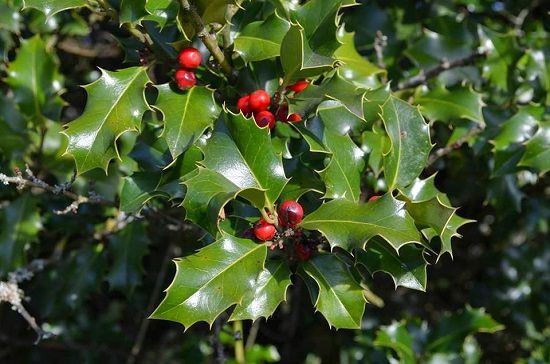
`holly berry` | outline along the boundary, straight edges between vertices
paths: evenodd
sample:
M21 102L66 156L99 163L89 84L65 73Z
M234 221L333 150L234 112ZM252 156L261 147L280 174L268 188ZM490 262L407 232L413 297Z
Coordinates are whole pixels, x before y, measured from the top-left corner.
M260 127L261 127L269 126L270 130L274 127L276 122L275 117L270 111L263 111L259 112L254 116L256 124Z
M294 226L302 221L303 215L303 208L298 202L291 200L282 203L278 208L278 212L279 218L283 226Z
M297 122L302 120L301 116L299 114L293 113L294 114L290 114L287 118L287 121L290 122Z
M196 78L194 73L185 69L178 69L175 74L175 78L178 86L181 90L186 90L192 87L196 84Z
M301 80L297 82L286 87L288 88L288 89L293 91L296 93L298 93L302 91L308 87L309 83L309 81L305 80Z
M245 115L250 115L252 112L252 108L251 110L249 103L250 97L251 96L247 95L240 98L237 103L237 108Z
M264 90L257 90L248 95L250 96L249 101L250 108L255 112L260 112L265 110L269 107L270 103L270 97L268 93Z
M189 69L194 69L198 67L201 63L202 57L199 51L195 48L191 47L188 47L183 49L179 52L178 59L179 64L184 68Z
M266 241L270 240L274 238L276 233L276 229L274 225L268 223L262 218L255 224L254 229L254 233L257 239L264 241Z
M311 257L313 253L313 249L308 245L300 243L295 244L295 251L297 258L301 261L308 261Z
M376 195L371 196L368 200L368 202L370 202L378 199L382 196Z

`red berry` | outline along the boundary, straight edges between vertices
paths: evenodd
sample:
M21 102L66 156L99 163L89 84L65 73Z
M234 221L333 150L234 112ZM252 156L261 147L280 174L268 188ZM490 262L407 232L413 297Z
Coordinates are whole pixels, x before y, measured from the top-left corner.
M302 244L303 243L298 243L295 245L295 249L296 255L300 261L308 261L311 257L313 253L313 249L308 245Z
M276 233L276 229L274 225L267 223L265 220L261 219L255 224L254 229L254 233L257 239L264 241L267 241L273 239Z
M270 104L270 97L268 93L264 90L257 90L248 95L250 96L249 103L250 107L254 112L258 112L262 111L267 110Z
M378 199L382 196L376 195L371 196L368 200L368 202L370 202Z
M184 68L189 69L193 69L198 67L201 63L202 57L199 51L195 48L191 47L188 47L183 49L179 52L178 59L179 64Z
M308 87L309 83L309 81L305 80L301 80L297 82L288 86L287 88L295 92L296 93L298 93L302 91Z
M290 122L297 122L302 120L301 116L299 114L293 113L294 114L290 114L287 118L287 121Z
M269 111L263 111L259 112L254 116L256 124L260 127L263 127L268 126L271 130L275 125L276 121L274 115Z
M246 116L251 114L253 112L252 111L249 104L250 96L247 95L240 98L237 103L237 108Z
M302 221L303 215L303 208L299 203L295 201L290 200L282 203L278 208L278 213L280 220L284 226L294 226Z
M178 69L175 74L175 76L177 84L180 89L184 90L188 89L192 87L196 84L196 79L195 74L191 71L190 71L183 69Z

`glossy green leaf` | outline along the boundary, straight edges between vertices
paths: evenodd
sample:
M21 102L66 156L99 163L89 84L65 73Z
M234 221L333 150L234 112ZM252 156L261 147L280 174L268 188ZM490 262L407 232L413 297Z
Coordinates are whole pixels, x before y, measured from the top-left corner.
M150 243L143 222L139 221L135 221L126 226L125 228L113 235L109 236L109 250L113 257L113 263L107 275L107 279L111 289L123 291L127 296L131 296L135 288L140 282L143 272L142 261L147 252L147 247Z
M334 200L322 205L316 210L310 213L305 217L300 226L308 230L318 230L326 237L332 247L338 246L350 251L354 248L362 248L369 239L375 236L380 236L390 244L396 251L403 245L420 241L420 235L414 224L413 220L405 210L405 203L394 199L389 193L380 198L365 204L358 204L345 200Z
M331 57L325 56L315 52L308 43L303 30L299 25L292 25L286 34L281 44L281 62L285 74L284 78L287 84L302 79L319 75L333 68L335 64L335 60Z
M17 107L13 98L3 94L0 98L0 151L10 159L17 159L26 150L29 145L28 124L26 119L21 113Z
M367 88L371 88L377 84L376 80L373 76L387 72L371 63L357 52L354 41L354 33L345 32L344 26L338 30L338 40L343 44L335 51L334 56L343 63L338 69L338 71L341 76L357 85Z
M213 234L217 229L217 218L222 207L230 200L239 195L249 201L258 209L270 206L276 201L287 182L280 156L276 155L270 140L269 129L265 128L258 128L252 119L247 119L241 114L236 115L229 112L224 114L228 130L217 129L208 140L203 150L204 158L198 173L184 182L188 189L183 204L187 212L187 218L205 228Z
M489 53L485 60L482 75L492 83L499 88L506 91L508 90L508 73L509 69L515 61L516 46L515 40L512 34L502 34L480 25L478 28L478 36L483 49Z
M4 274L22 266L26 262L25 251L25 246L35 240L42 226L35 199L29 194L24 194L0 209L0 275Z
M145 5L145 9L150 15L146 15L144 19L154 21L160 25L161 29L169 22L173 21L176 19L179 8L179 3L175 1L171 0L148 0Z
M22 23L23 18L20 13L20 9L19 7L4 1L3 3L0 3L0 29L5 29L13 33L19 33ZM2 41L0 39L0 44Z
M367 122L372 122L380 119L381 111L382 113L381 107L386 101L389 97L391 92L389 88L389 84L378 88L367 91L365 94L363 106L363 111L364 117Z
M323 121L324 126L334 131L341 135L344 135L349 133L356 134L360 132L367 127L367 124L359 117L348 110L342 102L334 100L328 100L322 102L318 107L317 112Z
M542 175L550 170L550 122L545 122L540 124L538 131L535 134L526 144L526 149L523 157L518 165L536 168Z
M330 161L324 169L318 172L326 187L324 198L337 199L345 199L355 202L359 201L361 191L360 187L361 177L363 171L364 163L363 157L364 153L356 146L349 136L346 135L342 136L329 130L325 130L323 137L323 143L331 153Z
M145 8L146 0L122 0L120 6L120 12L119 19L121 23L131 23L133 24L138 23L148 14Z
M481 109L484 104L482 100L481 95L468 86L457 86L450 89L446 89L441 85L426 93L415 97L415 102L419 104L422 112L428 119L436 121L450 122L456 119L463 118L477 122L482 127L486 126Z
M136 172L130 176L125 177L122 186L120 197L120 208L122 211L131 213L139 211L145 203L155 197L165 195L159 190L159 186L161 179L161 174L158 172Z
M406 364L416 364L416 357L413 345L413 339L409 333L404 322L398 322L394 321L391 325L381 327L376 336L375 345L389 348L394 350L399 357L401 363Z
M48 18L61 11L73 8L82 7L87 5L87 0L24 0L24 6L38 9L48 17Z
M384 172L387 185L389 190L399 187L404 187L411 183L416 177L420 175L426 164L431 147L429 128L422 117L418 109L399 99L392 96L386 101L382 107L382 117L386 130L391 142L391 148L384 157Z
M234 49L242 57L245 62L258 61L275 57L280 55L281 44L284 37L290 27L289 23L274 13L265 20L250 23L244 27L234 41Z
M364 131L361 136L361 149L364 153L368 155L368 165L372 170L376 176L380 175L383 165L383 155L384 151L388 150L390 144L389 139L383 131L374 132L368 131Z
M435 180L436 174L434 174L425 179L416 178L409 186L400 189L400 192L409 200L416 202L423 202L431 200L437 197L442 201L449 203L445 196L436 188L435 184Z
M324 184L319 178L317 174L301 162L299 158L295 158L291 161L287 161L285 164L285 170L287 175L291 177L290 181L285 186L280 197L281 201L292 200L298 201L303 194L310 192L316 192L320 194L324 193Z
M361 320L364 312L366 300L363 294L363 290L350 271L350 267L336 255L331 253L320 253L315 255L301 266L302 270L301 275L307 274L316 283L317 287L312 289L312 293L317 295L314 302L315 308L325 317L330 327L356 329L361 327ZM311 280L304 280L309 287Z
M202 86L197 86L190 89L183 94L173 90L168 83L163 85L156 86L159 91L159 95L155 107L159 109L164 115L164 128L161 137L165 139L173 158L176 158L198 140L207 128L212 127L214 122L219 116L221 109L215 102L212 90Z
M73 156L79 174L95 168L101 168L106 172L109 162L114 158L120 158L116 143L117 139L125 132L140 130L141 119L144 113L149 107L144 97L145 86L149 81L145 67L133 67L115 72L102 70L102 76L94 82L84 87L89 95L83 115L68 124L68 128L62 132L68 137L69 142L66 153Z
M234 304L241 303L246 294L250 291L254 291L257 277L264 267L267 251L266 244L257 244L249 240L237 238L226 234L221 239L192 255L175 260L176 272L174 279L166 291L166 296L153 313L150 318L175 321L184 325L186 329L193 324L199 321L205 321L211 325L218 315Z
M37 35L27 40L21 40L21 46L18 51L15 60L9 64L7 71L8 76L5 81L12 89L15 95L15 100L19 106L21 112L30 117L34 123L39 124L44 122L43 117L58 120L63 103L58 95L63 87L63 80L58 71L57 59L52 54L52 52L46 45L39 35Z
M396 288L399 286L422 291L426 291L427 278L426 269L427 263L423 255L423 249L410 245L405 245L397 252L385 242L374 239L366 245L365 250L356 250L356 257L357 263L365 266L372 276L377 272L385 272L390 275Z
M484 309L474 308L467 306L463 313L452 315L448 315L440 319L437 324L430 333L428 337L428 343L425 350L430 352L434 352L452 350L459 350L456 344L461 344L468 335L480 332L493 333L504 329L504 326L495 321L489 314L485 313Z
M265 269L261 271L253 285L253 289L247 292L243 298L242 302L236 307L229 320L243 320L248 319L254 321L260 317L269 318L274 312L281 302L285 301L287 288L291 285L290 277L291 273L288 264L285 260L268 260L265 265Z

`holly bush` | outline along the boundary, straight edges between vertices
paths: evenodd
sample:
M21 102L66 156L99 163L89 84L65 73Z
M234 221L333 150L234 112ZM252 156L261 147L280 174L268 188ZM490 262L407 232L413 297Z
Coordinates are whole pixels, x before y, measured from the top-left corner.
M550 361L550 321L548 223L550 216L548 177L550 166L550 47L547 3L536 1L452 0L447 2L324 0L0 0L0 172L0 304L1 362L226 362L451 362L464 363L512 361L534 363Z

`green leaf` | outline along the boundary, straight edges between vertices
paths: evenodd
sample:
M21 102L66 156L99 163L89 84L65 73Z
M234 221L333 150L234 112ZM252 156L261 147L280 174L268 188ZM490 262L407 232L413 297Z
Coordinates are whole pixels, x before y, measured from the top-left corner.
M382 107L382 117L386 130L391 142L391 148L384 157L384 172L388 190L392 190L397 187L404 187L411 183L416 177L420 175L426 164L431 147L429 128L422 117L418 109L401 100L391 96Z
M22 266L26 262L25 253L25 246L37 238L38 233L42 227L40 216L35 199L29 194L24 194L7 205L0 209L0 275L4 274Z
M164 195L162 192L158 191L161 175L157 172L137 172L129 176L124 178L120 198L120 208L122 211L131 213L139 211L145 203L155 197Z
M514 34L504 34L498 33L488 28L478 25L478 32L479 40L482 45L483 49L489 53L485 60L482 74L484 78L489 80L493 84L504 91L508 91L508 85L509 69L515 61L517 51L516 38Z
M344 135L349 133L353 134L357 134L367 127L367 124L359 117L351 112L340 101L328 100L319 104L317 111L318 114L322 119L325 126L341 135Z
M383 326L378 330L374 345L390 348L398 354L401 363L406 364L416 364L415 353L413 346L413 339L409 333L404 322L398 322L394 321L390 326Z
M204 157L197 174L184 181L188 189L183 204L187 212L187 218L214 234L217 230L217 218L222 207L230 200L239 195L249 201L258 209L273 205L288 181L284 174L284 170L280 156L276 155L270 140L269 129L265 128L258 128L252 119L247 119L241 114L233 114L229 112L224 114L227 131L220 126L210 137L203 149Z
M106 173L109 162L114 158L120 158L116 144L117 139L124 133L128 131L136 131L140 130L141 119L145 111L149 108L144 96L145 85L150 81L146 72L146 68L140 67L133 67L115 72L102 70L102 76L94 82L84 87L89 95L83 115L68 124L68 128L62 132L68 137L68 145L66 153L73 156L79 174L95 168L102 168Z
M281 302L286 300L286 292L291 283L290 277L291 273L285 260L268 260L264 270L260 272L256 280L252 285L253 289L247 292L243 298L242 302L236 307L229 320L242 320L249 319L254 321L260 317L269 318L274 312Z
M333 68L335 64L335 59L317 53L310 47L305 36L304 31L299 25L292 25L283 39L281 46L281 62L285 74L284 78L286 84L302 79L319 75Z
M491 316L485 313L484 309L478 309L467 306L465 311L459 314L449 315L438 320L437 324L430 333L428 337L428 341L425 352L443 352L451 350L458 352L463 342L467 336L478 332L493 333L504 329L504 326L495 321Z
M35 36L27 40L22 39L20 48L17 53L15 60L8 65L6 82L12 89L15 95L15 100L19 106L21 112L28 116L37 124L41 124L44 122L43 118L46 117L54 120L58 120L63 102L58 95L62 88L63 82L58 70L57 60L52 56L52 52L41 39L39 35Z
M377 85L378 83L374 77L379 74L384 74L387 72L371 63L358 53L355 47L354 40L354 33L346 33L344 27L341 27L338 31L338 40L343 44L335 51L334 56L343 63L338 69L338 73L346 79L361 87L370 88Z
M145 10L146 0L122 0L120 6L120 12L119 19L121 24L126 23L133 23L131 24L139 23L144 17L148 15L147 11Z
M447 90L443 85L440 85L424 94L419 95L415 97L415 102L419 104L422 112L428 119L442 121L447 123L457 119L464 118L477 122L481 127L485 127L485 123L481 109L484 104L480 94L476 92L469 86L465 86L459 85Z
M61 11L73 8L82 7L87 5L87 0L23 0L25 8L31 7L39 10L46 15L47 19L48 18Z
M202 135L207 128L212 127L214 122L218 117L221 110L214 100L213 91L205 87L199 86L194 87L182 94L171 89L170 84L164 84L156 87L159 91L158 99L155 105L164 115L164 128L161 137L165 139L173 158L175 159L197 141Z
M432 174L432 175L425 179L416 178L409 186L400 189L401 194L402 194L409 200L416 202L422 202L431 200L437 197L443 201L448 203L444 194L443 194L436 188L435 184L435 180L436 174Z
M324 198L337 199L345 199L355 202L359 201L361 191L360 187L361 177L364 165L363 157L364 153L356 146L349 136L345 135L343 136L326 129L323 135L323 143L331 153L330 161L325 169L318 172L326 187Z
M283 190L280 197L281 201L292 200L298 201L301 196L308 192L315 192L322 194L324 190L324 185L316 173L301 162L300 158L295 158L291 161L287 161L285 164L285 170L288 175L292 177Z
M249 240L236 238L230 235L226 235L221 239L190 256L175 260L176 272L174 279L166 291L166 297L152 314L150 318L175 321L184 325L186 329L193 324L200 321L205 321L212 325L216 317L232 305L240 303L249 291L254 291L256 278L263 269L267 253L266 244L257 244Z
M290 27L289 23L274 13L265 20L250 23L244 27L238 36L234 39L234 49L243 59L246 62L258 61L276 57L280 55L281 44L285 35Z
M316 296L314 303L315 307L326 319L330 327L356 329L360 328L361 324L361 320L364 312L366 300L363 294L363 290L350 271L350 267L336 255L331 253L317 253L309 260L301 265L302 277L306 274L313 279L317 286L310 289L311 280L307 279L304 280L311 291L312 297Z
M4 1L4 3L0 3L0 29L5 29L13 33L19 33L21 26L21 22L23 18L20 13L20 9L19 6L9 4ZM2 41L0 39L0 44Z
M550 122L545 122L540 124L540 127L533 137L526 144L526 149L522 159L520 160L519 165L537 168L542 175L550 170Z
M427 278L426 269L427 263L423 255L423 250L413 245L405 245L397 252L389 246L386 242L374 239L366 246L365 250L357 250L356 255L357 263L365 266L372 275L379 271L388 273L392 279L396 288L399 286L422 291L426 291Z
M381 109L382 105L386 102L389 97L391 93L389 88L389 84L375 89L373 89L366 92L364 97L363 110L364 117L367 122L373 122L380 119Z
M142 262L143 258L147 253L147 247L150 242L145 229L144 225L140 220L129 224L123 229L108 238L109 242L109 250L113 258L113 262L107 278L111 289L119 290L125 293L127 297L131 296L135 288L140 282L141 276L143 272Z
M20 158L22 153L29 147L29 139L27 121L23 116L17 107L13 98L6 95L0 95L0 130L2 131L0 134L0 151L9 159L16 159Z
M420 235L414 224L413 220L405 210L405 203L394 199L389 193L380 198L365 204L358 204L345 200L334 200L324 204L306 216L300 225L303 229L320 231L328 240L332 247L339 246L349 251L355 248L363 248L368 240L375 236L380 236L390 244L397 252L403 245L420 241Z
M373 132L369 131L363 132L361 136L361 150L366 154L368 154L368 165L374 172L375 176L379 176L381 172L383 164L383 153L389 148L390 142L388 138L383 131L376 132L376 128L373 128Z
M179 8L179 3L175 1L171 0L147 0L145 7L146 11L150 14L145 17L146 20L151 20L157 22L160 26L161 30L167 23L176 19Z

